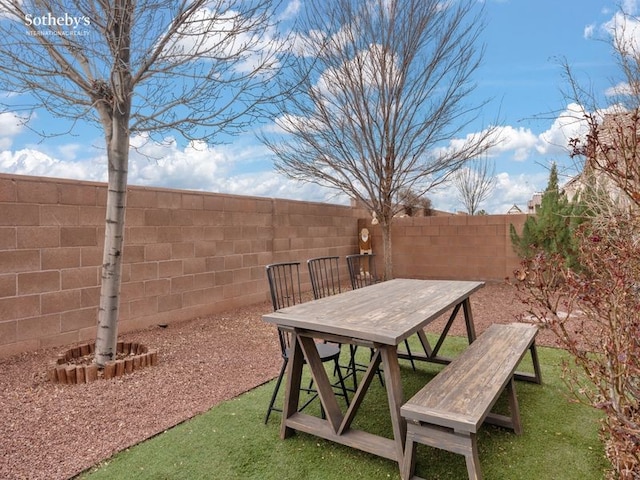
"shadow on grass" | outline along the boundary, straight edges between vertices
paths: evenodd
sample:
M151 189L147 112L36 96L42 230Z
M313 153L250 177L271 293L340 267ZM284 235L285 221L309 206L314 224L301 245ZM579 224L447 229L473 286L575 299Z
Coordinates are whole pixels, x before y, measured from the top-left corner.
M118 454L78 477L96 479L268 479L289 480L400 479L398 465L391 461L305 434L299 433L284 441L279 439L280 415L274 411L267 426L263 421L274 383L270 382L213 408L209 411ZM524 435L516 436L511 431L484 425L478 436L480 460L485 478L493 480L531 480L552 479L575 480L603 480L607 466L602 445L598 438L599 413L588 407L573 403L561 377L560 364L567 354L559 349L539 348L543 379L542 386L518 381L516 386L524 430ZM431 480L456 480L467 478L464 457L424 446L418 446L416 474ZM389 437L391 430L385 391L377 380L371 386L353 427ZM404 398L409 398L440 370L441 366L417 362L417 372L413 372L408 362L402 361ZM465 347L464 340L453 338L445 342L443 353L451 355ZM531 371L527 355L520 369ZM309 406L309 413L317 413L318 401ZM501 410L506 402L500 401L497 407Z

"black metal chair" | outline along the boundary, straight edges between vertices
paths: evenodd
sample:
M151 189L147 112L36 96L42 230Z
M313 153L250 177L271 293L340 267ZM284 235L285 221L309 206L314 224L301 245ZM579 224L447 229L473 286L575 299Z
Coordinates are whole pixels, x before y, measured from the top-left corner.
M378 279L376 274L374 254L355 254L351 255L347 255L346 258L351 284L353 289L356 289L378 283Z
M326 257L318 257L307 260L314 298L318 299L341 293L341 289L339 273L339 256L328 256ZM350 351L350 357L349 364L344 367L347 372L343 378L346 379L351 376L353 377L353 393L357 388L357 380L356 373L358 365L355 362L356 345L349 345Z
M267 265L266 269L274 311L283 308L297 304L302 302L302 297L299 268L300 262L284 262ZM265 419L266 424L272 411L283 411L274 406L290 357L290 344L291 336L290 332L279 328L278 333L283 361L268 408ZM348 405L348 396L344 381L338 362L340 354L340 346L332 343L321 343L316 346L322 362L334 361L338 380L336 386L340 388L341 393ZM317 397L317 393L311 386L307 388L301 388L301 390L314 395L301 406L301 411Z
M341 292L339 273L339 256L327 256L325 257L318 257L307 260L307 264L311 281L314 298L317 299L336 294Z
M380 281L376 273L375 262L375 254L354 254L352 255L347 255L346 257L351 284L353 289L361 288L372 285ZM407 355L414 371L415 371L415 365L408 341L409 340L404 340Z

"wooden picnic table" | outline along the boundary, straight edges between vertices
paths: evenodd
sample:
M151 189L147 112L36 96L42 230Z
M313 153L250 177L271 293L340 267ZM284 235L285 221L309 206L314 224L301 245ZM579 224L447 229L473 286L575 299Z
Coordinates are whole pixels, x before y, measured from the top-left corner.
M424 359L444 363L448 360L439 356L438 351L458 312L462 307L469 343L476 338L469 298L472 293L484 286L484 282L395 279L363 288L281 309L263 316L265 321L290 330L292 334L291 357L289 361L280 436L286 439L295 430L304 432L396 461L400 464L403 459L406 423L400 414L403 398L397 347L407 338L417 333L425 351ZM317 350L315 339L374 348L371 361L346 412L342 412ZM380 364L382 364L393 432L393 439L350 428L352 422ZM326 418L320 418L298 411L302 371L305 360L309 365ZM423 328L453 307L452 313L433 349L429 343Z

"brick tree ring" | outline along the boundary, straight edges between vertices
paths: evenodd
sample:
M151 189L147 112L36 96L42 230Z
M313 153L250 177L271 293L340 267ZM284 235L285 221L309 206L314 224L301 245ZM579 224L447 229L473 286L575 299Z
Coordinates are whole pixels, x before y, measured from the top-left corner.
M93 361L95 349L95 343L83 344L69 349L59 355L56 361L47 371L48 378L52 383L71 384L89 383L98 379L109 379L127 374L145 367L158 365L158 350L150 350L145 345L134 342L125 342L119 341L117 345L117 351L116 360L107 362L103 368L99 368Z

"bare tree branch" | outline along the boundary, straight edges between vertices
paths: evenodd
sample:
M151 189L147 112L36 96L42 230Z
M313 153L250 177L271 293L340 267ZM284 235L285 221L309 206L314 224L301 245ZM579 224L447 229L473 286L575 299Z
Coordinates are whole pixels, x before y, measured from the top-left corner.
M478 213L480 204L487 198L495 186L495 164L485 156L480 158L472 160L468 165L456 171L453 177L453 183L458 193L459 198L469 215L474 215Z

